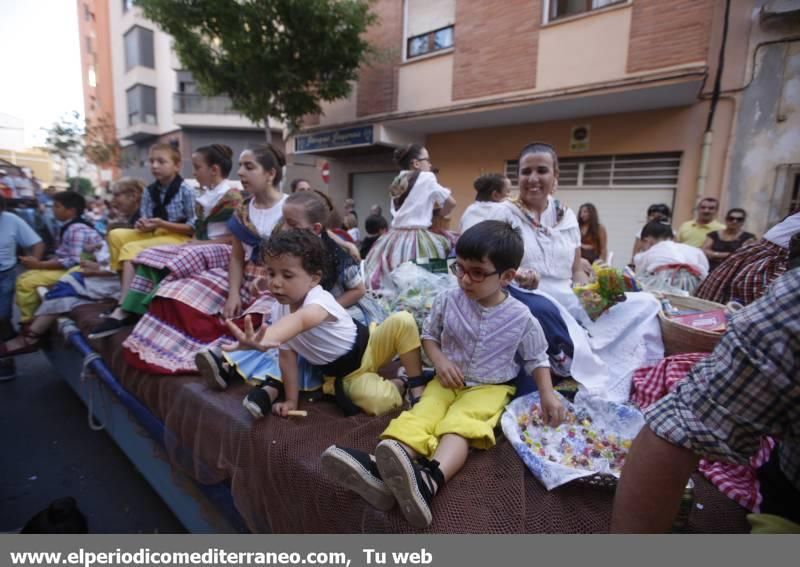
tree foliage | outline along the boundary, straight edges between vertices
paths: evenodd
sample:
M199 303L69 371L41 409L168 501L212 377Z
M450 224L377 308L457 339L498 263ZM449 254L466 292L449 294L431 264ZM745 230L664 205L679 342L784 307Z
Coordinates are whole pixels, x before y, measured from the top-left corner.
M234 108L253 122L267 124L267 116L279 119L296 129L304 115L321 112L320 102L336 100L348 96L361 64L373 52L362 34L377 18L370 10L371 0L136 0L146 16L174 38L174 48L183 66L193 74L202 92L209 95L226 95L231 98Z
M121 158L122 147L117 137L115 124L106 116L103 116L92 121L87 118L86 122L84 136L84 144L83 155L92 163L96 165L109 167L118 166Z
M68 177L67 182L71 190L79 193L85 197L90 197L94 196L94 187L90 179L83 177Z

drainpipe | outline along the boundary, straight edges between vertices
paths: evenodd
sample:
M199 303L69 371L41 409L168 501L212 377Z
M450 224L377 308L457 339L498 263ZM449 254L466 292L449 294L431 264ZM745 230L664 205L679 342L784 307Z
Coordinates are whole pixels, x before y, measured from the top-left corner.
M718 59L718 64L708 117L706 128L701 149L701 156L698 175L696 183L696 196L698 200L705 196L713 134L713 121L717 105L719 101L721 93L721 82L724 66L724 54L727 41L729 22L730 0L726 0L725 11L721 44Z

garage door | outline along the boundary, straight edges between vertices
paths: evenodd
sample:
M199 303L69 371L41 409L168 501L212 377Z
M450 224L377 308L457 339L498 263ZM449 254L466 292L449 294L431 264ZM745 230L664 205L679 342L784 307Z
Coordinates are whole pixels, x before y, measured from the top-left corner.
M614 254L612 264L620 269L630 261L635 236L645 224L647 207L655 203L665 203L673 210L681 153L661 153L581 158L567 158L560 160L560 173L559 186L555 197L568 206L577 214L580 206L586 202L596 205L601 223L605 226L608 234L608 250ZM508 161L506 173L516 181L516 161Z
M376 204L382 206L384 218L391 223L389 188L397 172L378 172L376 173L356 173L352 175L352 197L355 203L355 208L359 221L359 227L364 235L364 222L372 205Z

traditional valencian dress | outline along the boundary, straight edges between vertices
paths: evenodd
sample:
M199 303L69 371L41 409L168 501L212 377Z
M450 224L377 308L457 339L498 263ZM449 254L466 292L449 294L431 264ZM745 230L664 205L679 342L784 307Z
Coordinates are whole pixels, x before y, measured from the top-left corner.
M430 230L434 209L443 205L451 194L450 190L440 185L432 172L416 172L404 171L399 174L411 177L408 190L402 203L396 209L395 198L391 203L391 213L393 217L390 230L376 241L365 260L366 287L375 290L389 290L393 288L390 275L393 270L403 263L421 258L434 259L447 259L453 244L448 237Z
M188 276L200 271L228 267L230 260L231 245L210 243L206 245L167 245L148 249L138 255L133 261L136 265L136 275L121 305L126 312L144 314L156 293L162 280L172 273L179 278ZM223 182L214 189L203 194L195 200L197 219L194 236L196 240L207 241L231 234L227 224L242 202L242 196L240 190L228 188L227 183Z
M146 313L134 328L124 344L126 361L133 366L151 373L164 375L193 373L198 372L194 361L196 352L217 347L232 340L221 315L229 294L229 268L225 266L197 272L177 279L172 272L161 283ZM246 259L240 293L243 315L253 314L253 325L259 325L262 318L268 318L274 303L274 298L266 292L256 296L251 291L251 282L267 274L260 260L261 239L268 238L281 218L284 198L268 209L255 208L253 199L244 200L228 222L228 227L233 236L242 243Z

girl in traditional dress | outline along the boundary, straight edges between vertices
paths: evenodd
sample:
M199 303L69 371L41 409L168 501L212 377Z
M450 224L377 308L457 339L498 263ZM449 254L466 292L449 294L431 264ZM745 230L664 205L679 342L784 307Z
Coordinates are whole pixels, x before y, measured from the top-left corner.
M159 246L145 250L132 261L136 266L136 274L126 295L122 298L121 309L127 313L144 314L156 292L161 281L170 274L175 278L185 277L199 272L229 266L232 237L228 225L229 220L242 201L240 190L229 186L227 179L232 167L232 149L226 145L215 144L199 148L192 155L194 175L200 186L200 196L195 200L197 220L193 239L182 245Z
M431 162L427 149L417 144L412 144L395 152L395 160L402 170L391 185L391 211L393 218L389 232L380 238L370 251L365 262L365 271L368 287L375 290L392 290L391 272L402 263L420 258L435 259L446 259L451 249L451 239L430 230L434 211L438 209L438 215L444 217L456 206L449 189L442 187L431 170Z
M228 227L233 236L230 268L217 268L181 279L163 281L147 312L124 343L126 360L135 367L154 374L183 374L196 372L195 356L198 351L219 346L229 335L222 319L235 319L251 312L256 320L269 315L274 300L268 294L260 295L250 284L266 274L260 262L260 251L262 239L268 238L281 218L283 202L287 198L278 191L285 159L281 151L269 145L264 145L245 150L240 156L238 174L243 187L252 196L243 202L228 222Z

